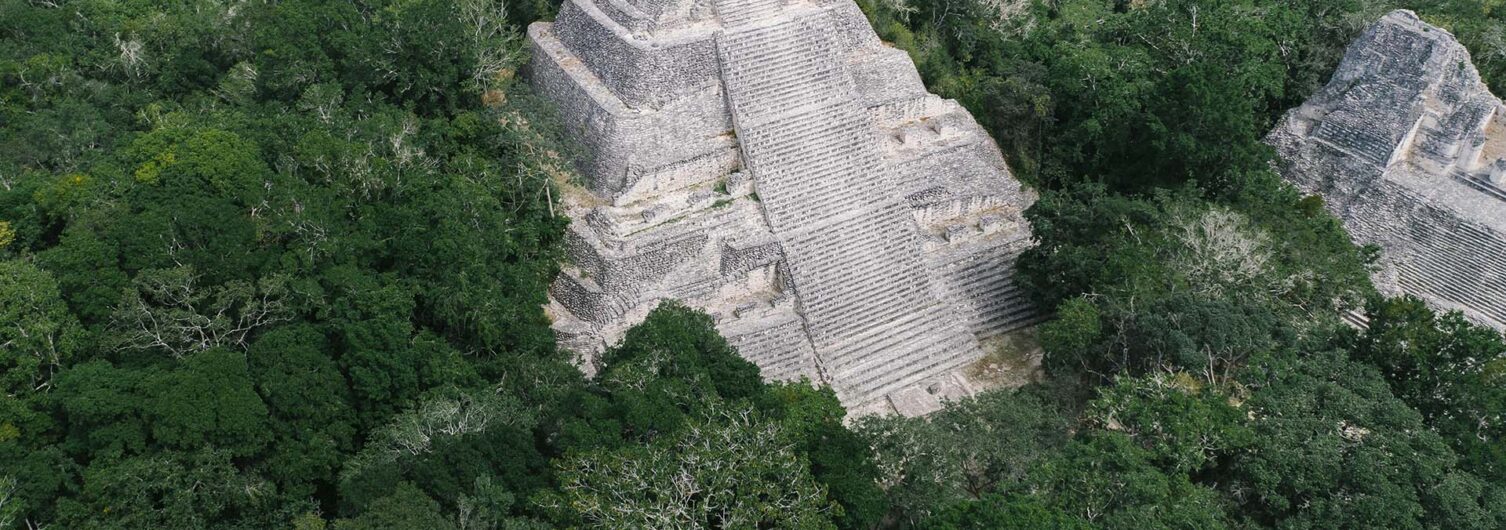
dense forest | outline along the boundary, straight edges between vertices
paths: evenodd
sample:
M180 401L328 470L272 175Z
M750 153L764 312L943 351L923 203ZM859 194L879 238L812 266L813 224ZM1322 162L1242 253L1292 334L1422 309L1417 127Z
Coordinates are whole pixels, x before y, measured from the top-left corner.
M1390 8L1407 7L1457 34L1497 93L1506 93L1506 4L1492 0L859 0L882 38L911 53L932 91L963 102L999 142L1017 175L1042 193L1028 215L1039 243L1019 264L1027 287L1057 317L1037 329L1046 375L1038 382L953 403L929 418L847 418L833 392L803 382L765 383L697 311L667 303L602 356L599 374L587 380L555 345L542 305L561 256L565 224L553 202L573 181L572 148L518 74L528 59L521 28L557 9L551 0L210 1L0 0L0 529L80 528L509 529L544 528L1506 528L1506 344L1498 333L1408 298L1380 298L1367 279L1375 249L1355 247L1320 202L1281 184L1261 139L1279 116L1323 84L1351 39ZM1343 323L1351 312L1370 319L1363 332Z

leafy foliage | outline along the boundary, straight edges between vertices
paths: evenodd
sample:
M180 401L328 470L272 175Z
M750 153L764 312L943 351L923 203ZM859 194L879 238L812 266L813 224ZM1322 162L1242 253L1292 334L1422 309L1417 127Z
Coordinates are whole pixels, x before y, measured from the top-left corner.
M1162 369L1196 371L1209 381L1223 381L1251 355L1274 351L1303 333L1336 322L1339 314L1358 305L1369 290L1365 252L1352 246L1332 219L1278 208L1284 201L1298 202L1291 190L1279 190L1282 199L1235 203L1260 213L1267 222L1256 224L1253 217L1221 205L1209 205L1188 191L1161 193L1147 200L1115 195L1095 184L1047 195L1028 212L1042 244L1021 257L1020 270L1045 306L1061 303L1062 318L1042 327L1048 367L1059 370L1085 370L1094 374L1141 373ZM1280 241L1271 234L1294 234Z
M645 446L632 446L605 453L586 453L561 463L561 486L568 503L591 528L759 528L836 528L829 517L833 506L776 423L755 421L748 411L726 411L689 424L671 435L657 437Z
M843 426L844 410L830 389L813 389L808 381L766 385L760 380L757 367L740 357L716 331L709 316L673 303L664 303L630 331L621 343L602 354L599 374L581 394L565 401L576 405L572 418L564 420L558 447L565 459L557 462L561 492L545 496L544 504L555 506L560 521L600 528L693 528L710 527L869 528L888 511L877 483L878 471L862 439Z
M544 108L515 79L522 43L503 4L489 0L328 3L0 2L0 465L14 480L3 515L14 524L127 528L281 527L332 521L393 520L419 504L399 483L428 489L444 521L459 522L463 494L468 518L500 524L533 509L518 500L549 484L533 429L560 389L580 384L541 312L566 220L553 215L549 187L569 172ZM420 435L435 435L430 452L384 464L403 480L365 489L359 464L409 441L415 415L429 421L447 407L483 417L507 416L482 428L418 421Z
M0 261L0 322L6 322L0 329L0 367L3 371L0 381L7 394L41 391L51 388L54 372L86 349L88 336L60 298L57 284L49 273L26 261Z
M1369 321L1368 329L1343 341L1357 359L1370 362L1379 368L1399 398L1420 412L1428 425L1448 440L1457 452L1481 474L1499 480L1506 478L1506 448L1501 442L1506 438L1506 344L1498 331L1469 323L1457 312L1436 314L1415 298L1373 299L1366 310Z
M1356 248L1317 197L1303 197L1278 179L1261 138L1277 117L1324 83L1351 38L1389 9L1409 6L1457 31L1477 55L1492 55L1492 3L1238 0L876 1L860 2L883 37L911 54L932 89L961 101L998 140L1017 175L1037 186L1042 197L1026 214L1039 244L1019 258L1020 282L1057 317L1039 328L1050 385L952 404L929 421L891 419L867 424L900 525L927 528L1019 527L1196 528L1237 527L1320 528L1485 528L1500 524L1498 360L1503 349L1496 331L1471 327L1457 315L1437 317L1415 301L1376 299L1368 279L1374 248ZM1031 458L1014 467L994 467L970 449L990 447L1036 425L1052 425L1057 441L1014 452ZM984 401L1018 402L1047 388L1080 385L1085 396L1023 416L1014 408L977 407ZM963 410L973 422L1027 425L1006 436L946 425ZM1344 316L1367 307L1373 327L1362 333L1343 327ZM1477 57L1487 78L1498 83L1494 59ZM963 480L949 469L976 469L983 478Z
M1501 507L1491 502L1480 479L1456 467L1457 458L1440 437L1424 427L1421 416L1394 395L1373 367L1348 360L1339 352L1316 352L1307 358L1274 360L1258 364L1245 379L1262 388L1248 402L1257 419L1251 423L1255 434L1252 447L1235 457L1232 467L1234 494L1248 505L1248 516L1287 527L1388 528L1489 528L1501 524Z
M589 381L556 348L542 304L562 253L565 223L549 202L570 178L569 152L543 105L516 78L525 56L520 26L555 13L553 0L184 2L0 2L0 263L0 528L731 528L1499 528L1506 524L1501 335L1407 299L1376 299L1366 279L1373 249L1355 248L1321 203L1280 183L1261 138L1277 116L1320 86L1356 32L1397 3L1378 0L861 0L882 37L910 53L933 90L963 102L999 142L1018 175L1037 186L1042 199L1027 213L1039 245L1020 259L1020 283L1057 318L1040 329L1049 381L964 399L926 419L863 418L853 430L834 391L803 382L768 383L719 336L709 316L667 303L600 356ZM1398 3L1458 33L1497 92L1506 76L1498 1L1417 0ZM1364 305L1370 329L1347 330L1339 317Z
M873 441L884 486L897 514L913 522L924 521L938 510L955 504L1029 490L1029 473L1068 439L1069 422L1052 392L1040 391L997 392L952 404L926 422L895 417L865 418L860 425L862 433Z

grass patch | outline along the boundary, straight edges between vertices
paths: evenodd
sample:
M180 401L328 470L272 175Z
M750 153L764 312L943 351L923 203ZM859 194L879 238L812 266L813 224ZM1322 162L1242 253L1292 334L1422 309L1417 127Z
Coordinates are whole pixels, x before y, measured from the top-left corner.
M967 367L964 373L971 380L984 387L1021 386L1042 377L1041 361L1043 351L1039 343L1037 327L1031 326L985 341L981 345L988 354Z

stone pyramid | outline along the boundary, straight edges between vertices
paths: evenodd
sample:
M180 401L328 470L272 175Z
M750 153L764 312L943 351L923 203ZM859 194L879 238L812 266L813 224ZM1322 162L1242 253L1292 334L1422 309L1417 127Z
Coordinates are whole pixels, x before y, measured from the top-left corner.
M961 369L982 357L994 339L1037 318L1012 280L1014 260L1032 241L1020 213L1035 197L1012 178L995 144L961 106L927 93L909 56L882 44L853 0L566 0L555 22L529 27L533 56L529 76L538 91L556 103L566 128L584 148L584 186L567 195L569 264L551 289L550 312L563 345L591 358L664 299L677 299L714 315L720 332L770 379L808 378L830 384L854 412L920 414L975 390Z
M1328 85L1286 116L1266 140L1280 153L1282 174L1305 192L1319 194L1359 244L1377 244L1383 251L1380 270L1375 276L1377 287L1389 294L1410 293L1444 309L1458 309L1475 321L1506 329L1506 104L1490 93L1472 64L1469 53L1450 33L1421 21L1413 12L1401 10L1386 15L1352 44Z

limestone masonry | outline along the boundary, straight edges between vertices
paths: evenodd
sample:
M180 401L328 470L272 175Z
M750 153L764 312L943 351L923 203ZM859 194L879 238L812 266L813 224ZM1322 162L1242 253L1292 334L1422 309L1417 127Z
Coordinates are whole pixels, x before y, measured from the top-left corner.
M530 78L537 90L557 103L566 127L585 147L586 188L564 198L571 219L568 265L551 289L550 311L562 344L589 357L618 339L663 299L677 299L714 315L720 331L771 379L809 378L831 384L853 412L925 413L937 407L939 399L973 392L961 369L983 356L991 340L1036 318L1011 279L1015 259L1031 242L1020 214L1035 198L1011 177L997 148L962 107L928 93L906 53L882 45L853 0L567 0L554 23L534 23L528 30L533 51Z
M1289 113L1268 139L1281 155L1284 175L1307 193L1320 193L1357 242L1376 244L1383 249L1382 269L1375 276L1382 291L1414 294L1441 308L1459 309L1475 321L1506 328L1506 172L1506 107L1482 82L1465 49L1448 32L1421 22L1411 11L1395 11L1385 17L1352 44L1330 83L1301 107Z

